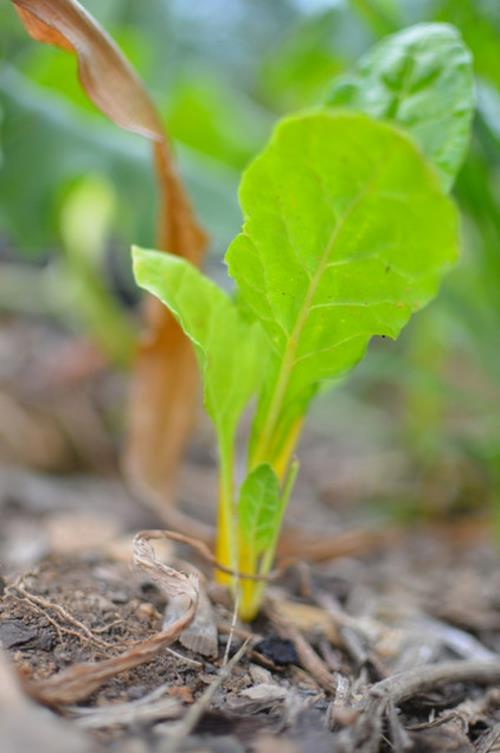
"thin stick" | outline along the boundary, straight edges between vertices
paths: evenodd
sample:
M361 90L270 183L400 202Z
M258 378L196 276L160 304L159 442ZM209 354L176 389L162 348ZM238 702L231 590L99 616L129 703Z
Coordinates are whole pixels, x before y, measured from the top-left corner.
M231 633L236 636L244 640L255 642L262 640L263 636L259 634L243 628L234 626L231 624L222 621L217 623L217 627L220 632L227 635Z
M128 726L142 722L154 722L160 719L172 718L180 716L181 706L178 700L168 695L172 687L168 682L138 700L122 703L115 703L102 707L89 707L70 706L65 711L74 716L76 723L81 727L97 729L119 724Z
M171 648L166 648L166 652L180 661L188 665L198 669L203 669L203 663L182 654L178 652Z
M246 641L234 655L226 665L222 667L214 680L195 703L190 708L182 720L176 725L172 736L162 748L162 753L176 753L180 745L196 726L209 706L215 693L230 675L233 669L243 656L248 648L249 641Z
M471 661L457 661L419 667L403 672L398 673L377 683L369 688L367 695L373 698L386 698L396 706L417 694L431 690L437 685L442 685L457 682L467 682L488 685L500 682L500 659L485 662Z
M238 589L235 597L232 618L227 642L222 665L225 666L228 662L230 650L233 638L236 625L239 608L240 594L240 590Z

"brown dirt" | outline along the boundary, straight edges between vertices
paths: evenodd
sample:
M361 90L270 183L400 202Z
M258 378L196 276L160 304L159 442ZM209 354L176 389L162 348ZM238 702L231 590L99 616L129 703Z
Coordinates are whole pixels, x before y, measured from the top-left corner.
M296 651L284 625L262 616L251 628L262 641L235 668L193 730L190 744L197 740L213 751L225 739L229 750L266 750L266 735L279 733L283 750L325 749L337 739L340 751L363 751L358 730L360 713L340 701L344 682L356 696L369 684L402 670L429 663L436 665L450 660L493 661L500 651L500 576L496 554L483 542L460 554L437 538L423 533L407 537L396 550L358 559L344 558L322 566L293 568L270 592L274 602L282 605L280 616L302 609L298 618L301 633L330 675L334 692L328 692ZM92 551L75 555L48 556L20 579L5 578L4 594L0 604L0 638L19 670L40 680L76 662L101 660L122 651L130 642L145 639L160 629L165 600L156 585L121 561ZM400 706L395 732L385 716L384 732L373 751L389 750L386 736L397 750L434 751L479 751L496 749L480 747L500 722L500 691L471 682L453 682L416 695ZM175 645L180 654L199 663L196 667L165 651L152 662L117 676L84 702L86 707L102 708L110 704L136 701L166 683L166 693L181 701L178 716L194 705L218 674L228 637L219 633L219 657L211 661ZM163 735L161 718L138 729L126 724L85 733L107 748L139 739L144 750L156 750ZM338 614L330 619L331 631L318 617L320 609L328 610L329 598ZM215 602L217 621L227 625L231 617L230 610ZM239 634L233 637L233 650L242 643Z

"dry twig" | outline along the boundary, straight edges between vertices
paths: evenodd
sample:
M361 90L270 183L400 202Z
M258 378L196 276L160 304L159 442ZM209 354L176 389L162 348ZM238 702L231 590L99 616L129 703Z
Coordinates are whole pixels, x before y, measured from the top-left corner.
M74 716L78 725L82 727L96 729L107 727L119 724L129 726L133 724L155 721L175 717L179 715L181 708L179 700L168 695L171 686L167 683L162 685L140 699L125 703L115 703L102 707L70 707L66 710Z
M371 686L367 692L369 697L389 700L396 706L416 695L450 683L461 682L476 683L480 685L488 685L500 682L500 659L485 662L467 661L458 661L418 667L404 672L398 673Z

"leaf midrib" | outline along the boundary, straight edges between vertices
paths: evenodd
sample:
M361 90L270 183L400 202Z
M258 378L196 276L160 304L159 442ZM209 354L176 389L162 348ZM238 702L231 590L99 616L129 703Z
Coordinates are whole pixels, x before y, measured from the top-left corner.
M369 183L351 202L341 217L333 230L324 250L316 271L310 279L304 300L294 326L287 343L275 389L271 399L266 421L264 425L259 446L266 448L281 411L289 383L295 364L298 345L311 308L313 299L339 236L356 207L372 190L378 175L376 174ZM259 462L258 458L255 463Z

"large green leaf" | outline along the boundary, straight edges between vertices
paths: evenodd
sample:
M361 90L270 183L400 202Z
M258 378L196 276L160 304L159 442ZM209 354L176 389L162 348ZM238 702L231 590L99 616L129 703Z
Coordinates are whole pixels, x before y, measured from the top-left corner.
M327 97L328 105L345 106L359 110L375 117L389 120L399 124L409 131L426 156L435 164L445 188L450 188L463 161L467 148L474 105L474 87L471 55L454 26L443 24L419 24L384 39L361 58L354 72L340 77Z
M262 464L252 470L241 487L238 509L238 521L243 543L253 551L257 556L269 546L274 538L281 511L281 494L278 479L269 464Z
M142 249L135 247L133 251L134 273L137 283L146 290L160 299L170 310L194 345L203 375L206 408L216 427L223 450L229 449L238 421L260 378L260 370L266 361L266 345L259 325L249 320L229 296L191 264L180 257L166 253Z
M457 257L457 217L453 206L441 189L438 178L409 138L394 127L356 113L325 111L297 116L282 121L267 148L247 170L241 183L240 198L245 217L243 232L232 242L227 255L230 273L238 284L244 301L266 329L273 346L272 365L267 375L254 428L253 463L274 462L293 424L304 412L308 401L320 382L340 375L360 360L372 335L396 337L413 312L425 305L435 294L443 273Z

